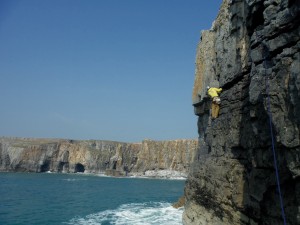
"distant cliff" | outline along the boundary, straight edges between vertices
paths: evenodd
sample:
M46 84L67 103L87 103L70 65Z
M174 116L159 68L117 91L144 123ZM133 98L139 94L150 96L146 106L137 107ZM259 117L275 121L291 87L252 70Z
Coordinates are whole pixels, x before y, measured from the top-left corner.
M274 133L274 141L286 220L288 225L300 225L300 219L300 64L300 0L247 0L242 1L224 0L217 17L210 30L202 32L200 43L197 50L196 63L196 73L193 94L193 102L195 110L195 114L199 116L198 122L199 142L198 157L191 168L185 191L186 204L183 219L184 224L207 225L284 225L282 216L273 159L271 128ZM206 94L206 87L208 86L222 86L220 116L212 121L209 115L211 101ZM269 122L271 117L271 126Z
M197 140L151 141L153 140L145 140L141 143L125 143L109 141L101 141L93 140L83 141L56 139L41 139L19 138L0 138L0 171L27 172L55 172L74 173L78 172L95 173L104 173L117 176L124 175L128 172L132 175L165 176L186 176L191 163L194 159L197 147Z

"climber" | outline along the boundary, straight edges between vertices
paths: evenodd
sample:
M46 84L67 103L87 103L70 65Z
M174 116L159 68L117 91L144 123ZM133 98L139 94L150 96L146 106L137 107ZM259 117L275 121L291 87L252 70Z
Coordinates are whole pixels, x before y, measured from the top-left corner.
M211 116L212 114L212 119L214 119L218 117L219 113L219 111L221 100L219 96L219 95L222 90L222 88L218 88L212 87L207 86L207 90L208 94L212 99L212 111Z

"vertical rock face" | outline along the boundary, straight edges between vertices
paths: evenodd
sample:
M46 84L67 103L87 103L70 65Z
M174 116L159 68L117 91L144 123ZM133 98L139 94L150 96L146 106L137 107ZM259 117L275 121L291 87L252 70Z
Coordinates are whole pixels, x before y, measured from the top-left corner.
M198 117L199 144L198 156L191 169L185 190L186 203L183 218L184 224L211 225L231 224L254 225L275 225L283 224L273 159L271 127L273 132L274 141L285 213L287 224L292 225L300 224L300 138L299 134L300 120L300 0L246 0L242 1L224 0L217 18L209 31L203 31L196 58L196 74L192 100ZM211 122L209 115L210 101L206 95L205 87L209 86L222 86L220 116Z
M95 140L83 141L48 139L33 139L11 138L0 138L0 171L29 172L45 172L49 171L54 172L76 173L76 172L99 173L106 173L109 175L124 175L126 171L140 175L161 170L170 171L170 176L176 172L185 177L190 167L190 162L193 161L196 154L197 144L197 140L151 141L153 140L145 140L141 143L125 143L109 141L97 141ZM158 173L152 173L152 176L159 175Z

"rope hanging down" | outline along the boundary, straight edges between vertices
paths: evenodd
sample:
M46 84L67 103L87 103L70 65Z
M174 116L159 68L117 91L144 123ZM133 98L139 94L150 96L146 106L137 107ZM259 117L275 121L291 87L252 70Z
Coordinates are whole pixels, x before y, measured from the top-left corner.
M269 117L269 123L271 136L272 146L273 157L275 170L276 176L277 185L279 196L280 203L282 216L284 224L285 225L286 225L286 218L284 210L283 199L280 186L280 179L277 162L277 158L275 148L275 144L273 132L272 123L272 117L270 100L269 85L269 80L267 76L267 69L266 60L269 58L267 46L263 44L263 50L264 62L263 62L265 74L266 95L267 95L267 109Z

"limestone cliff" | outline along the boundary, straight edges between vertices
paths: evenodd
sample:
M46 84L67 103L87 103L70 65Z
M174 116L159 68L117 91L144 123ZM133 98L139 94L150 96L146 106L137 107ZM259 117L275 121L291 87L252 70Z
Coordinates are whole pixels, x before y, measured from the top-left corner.
M84 141L51 139L6 138L5 138L0 138L0 171L29 172L61 172L72 173L76 172L99 173L105 173L109 175L124 175L126 169L130 174L143 175L155 176L159 175L158 171L166 171L161 175L166 176L178 175L186 176L190 166L190 162L194 159L197 147L197 140L151 141L153 140L145 140L141 143L125 143L109 141L100 141L94 140Z
M292 225L300 224L300 103L300 0L223 0L218 16L210 30L202 32L200 43L197 50L195 82L193 92L193 103L198 120L199 143L198 156L191 168L185 191L186 203L183 218L184 224L210 225L268 225L284 224L281 211L276 181L272 149L271 127L274 133L274 141L285 213L287 224ZM210 115L210 101L207 97L205 86L222 86L220 116L211 122Z

